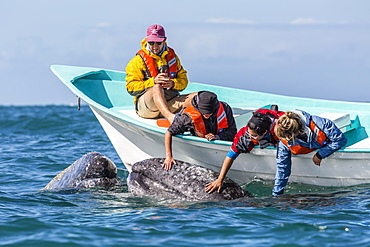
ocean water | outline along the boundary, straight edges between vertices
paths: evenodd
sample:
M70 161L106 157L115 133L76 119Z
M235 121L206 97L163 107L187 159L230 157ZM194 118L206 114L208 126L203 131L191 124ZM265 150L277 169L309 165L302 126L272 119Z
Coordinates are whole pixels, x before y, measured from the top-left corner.
M255 197L232 201L214 202L177 202L148 198L139 198L131 196L125 187L118 189L97 189L56 192L39 192L52 178L84 154L93 151L98 151L113 160L119 169L119 176L124 180L128 173L99 124L88 107L84 105L79 112L75 106L0 106L0 138L1 142L0 167L0 246L200 246L370 246L370 185L337 188L319 187L296 184L289 184L286 195L279 198L270 197L272 183L268 181L255 181L245 186Z

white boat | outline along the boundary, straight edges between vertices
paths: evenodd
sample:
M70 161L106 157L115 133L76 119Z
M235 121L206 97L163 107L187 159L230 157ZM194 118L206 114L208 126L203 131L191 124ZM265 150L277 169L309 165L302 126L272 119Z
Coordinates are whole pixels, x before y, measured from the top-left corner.
M341 129L349 140L347 146L322 161L321 167L314 165L312 161L312 154L293 156L292 173L288 181L321 186L349 186L370 183L370 103L350 102L294 97L197 83L190 83L182 94L204 90L215 92L221 101L227 102L233 109L238 129L245 126L254 110L276 104L281 111L298 109L306 111L314 115L319 115L333 120ZM89 105L109 138L112 144L128 171L135 162L154 157L165 157L164 136L166 129L157 126L155 119L144 119L137 116L134 109L133 97L128 94L125 85L125 72L93 68L57 65L50 67L54 73L73 93ZM219 172L223 161L232 143L227 141L214 141L210 142L205 139L188 135L182 135L173 137L173 150L174 158L180 160L201 165L212 170ZM235 161L228 174L229 177L240 184L246 184L254 179L273 180L276 172L276 148L270 148L262 149L255 147L250 154L241 154Z

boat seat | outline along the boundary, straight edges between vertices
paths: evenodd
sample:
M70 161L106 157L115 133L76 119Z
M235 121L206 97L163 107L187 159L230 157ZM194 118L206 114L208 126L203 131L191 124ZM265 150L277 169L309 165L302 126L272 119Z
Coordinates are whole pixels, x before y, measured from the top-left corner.
M135 120L149 125L156 126L157 126L157 122L156 124L157 119L150 119L142 118L135 113L137 112L133 109L118 109L117 111Z
M356 116L354 120L351 120L350 118L350 114L346 113L332 113L326 112L319 115L318 116L332 120L335 124L343 133L347 132L351 130L357 129L360 125L359 119L357 115Z

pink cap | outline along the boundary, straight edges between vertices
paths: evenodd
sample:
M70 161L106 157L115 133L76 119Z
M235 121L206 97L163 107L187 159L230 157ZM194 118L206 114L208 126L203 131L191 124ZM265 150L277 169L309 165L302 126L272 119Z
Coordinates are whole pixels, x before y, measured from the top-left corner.
M150 42L152 41L156 42L160 42L164 41L166 37L165 36L165 31L163 27L159 25L151 25L147 30L147 34L146 41Z

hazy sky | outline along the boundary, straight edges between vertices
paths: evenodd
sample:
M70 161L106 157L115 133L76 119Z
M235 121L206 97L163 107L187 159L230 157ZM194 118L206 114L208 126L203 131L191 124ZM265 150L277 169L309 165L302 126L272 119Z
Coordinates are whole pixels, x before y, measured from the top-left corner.
M152 24L160 24L164 26L168 37L168 44L175 49L188 73L190 81L290 95L319 98L361 101L370 101L368 94L370 87L370 1L366 0L312 0L308 1L292 0L262 0L258 1L238 0L164 0L160 1L35 0L26 1L20 0L5 1L0 0L0 35L0 105L67 104L76 103L76 97L51 73L50 64L61 64L122 70L140 47L140 40L145 37L147 27Z

